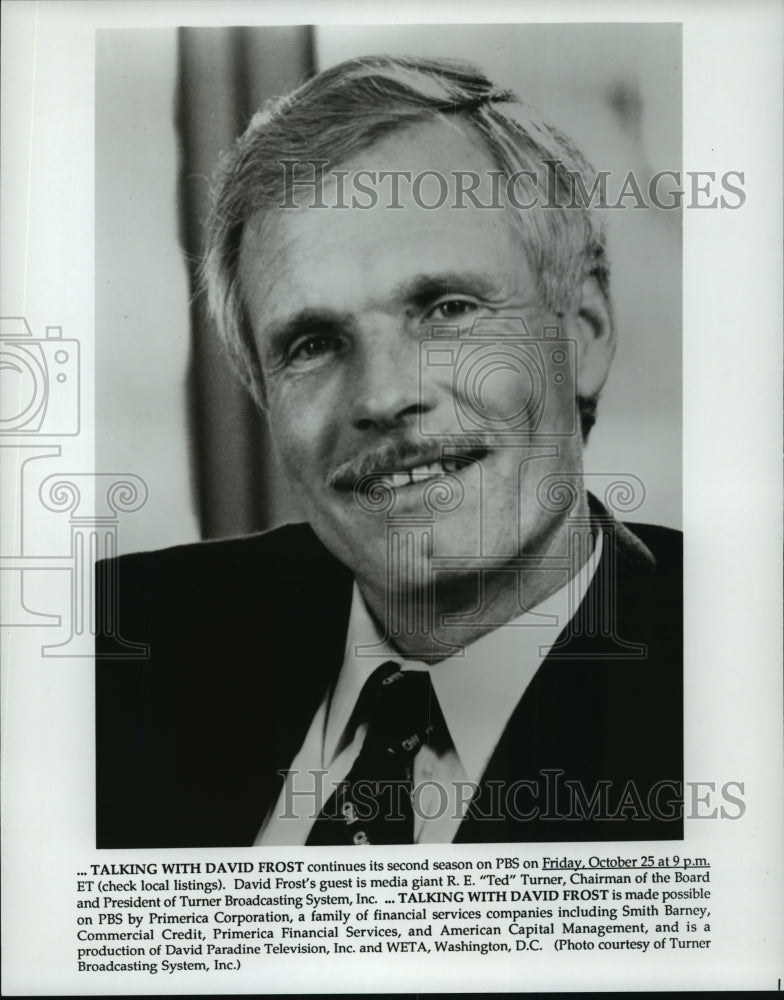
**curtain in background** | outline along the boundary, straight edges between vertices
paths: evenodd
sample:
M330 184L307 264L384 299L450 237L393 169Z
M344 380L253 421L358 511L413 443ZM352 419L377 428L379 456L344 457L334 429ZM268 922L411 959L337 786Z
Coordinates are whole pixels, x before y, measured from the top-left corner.
M190 282L191 357L187 376L192 486L202 537L213 538L261 530L281 521L278 494L266 423L232 373L197 290L197 266L201 253L210 179L220 152L229 148L262 102L300 83L314 67L313 33L309 25L271 28L181 28L178 33L178 84L176 102L176 123L180 146L179 205L181 243L188 263Z

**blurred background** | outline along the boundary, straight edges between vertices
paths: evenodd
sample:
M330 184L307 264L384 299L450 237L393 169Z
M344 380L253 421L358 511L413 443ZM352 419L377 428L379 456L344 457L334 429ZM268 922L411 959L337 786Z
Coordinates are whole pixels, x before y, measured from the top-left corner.
M631 24L451 25L156 29L97 31L96 74L96 469L142 475L151 493L146 507L123 520L119 542L123 552L262 530L298 518L297 505L280 476L264 422L230 372L195 292L194 273L200 250L210 177L220 152L228 148L261 102L300 83L310 73L356 55L375 53L452 56L472 60L500 85L513 89L575 140L597 170L612 171L611 193L630 169L647 181L657 170L681 170L681 38L678 24ZM681 212L633 208L629 198L624 209L606 211L619 347L586 456L586 472L635 475L645 484L646 500L630 519L681 526Z

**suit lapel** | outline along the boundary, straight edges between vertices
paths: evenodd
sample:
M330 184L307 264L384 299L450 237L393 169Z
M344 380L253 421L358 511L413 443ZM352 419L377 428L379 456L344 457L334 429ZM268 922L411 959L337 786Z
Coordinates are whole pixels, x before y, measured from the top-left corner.
M634 589L633 577L652 573L654 558L644 544L590 496L593 528L604 533L602 558L580 607L559 637L512 714L483 775L478 792L455 837L455 842L544 841L555 839L583 839L572 822L565 834L563 823L554 822L562 812L559 788L564 775L590 789L607 774L613 720L605 718L609 688L614 684L612 665L644 655L638 643L618 632L626 617L617 602ZM601 622L610 621L609 630Z

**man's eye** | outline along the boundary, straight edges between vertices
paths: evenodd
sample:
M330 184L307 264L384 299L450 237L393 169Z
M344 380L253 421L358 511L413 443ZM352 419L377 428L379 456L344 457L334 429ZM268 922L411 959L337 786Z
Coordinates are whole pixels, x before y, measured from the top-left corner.
M297 341L289 351L287 359L289 363L299 363L317 360L339 350L339 342L334 336L321 334L314 334Z
M472 300L454 299L447 299L437 303L429 312L429 316L438 319L452 320L457 319L475 310L478 306Z

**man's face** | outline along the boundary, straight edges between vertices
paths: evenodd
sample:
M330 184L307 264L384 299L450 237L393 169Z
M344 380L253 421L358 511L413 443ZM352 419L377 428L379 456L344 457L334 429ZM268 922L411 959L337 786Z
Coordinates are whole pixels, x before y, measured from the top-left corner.
M543 507L536 488L547 474L580 471L582 447L575 412L574 372L552 379L552 343L539 353L545 371L540 385L519 358L521 319L534 339L560 322L562 336L569 336L569 316L559 321L542 307L536 281L508 209L454 208L454 170L472 170L486 176L497 167L476 139L445 123L426 123L397 132L340 168L349 171L438 171L449 180L450 195L442 208L430 209L439 189L425 184L414 199L411 184L400 183L399 208L390 208L389 186L380 186L375 208L282 208L263 213L246 227L241 250L241 280L265 378L272 435L291 486L318 536L354 573L365 591L383 592L389 581L388 524L425 517L433 527L433 557L452 557L448 575L456 579L473 571L461 569L461 558L488 556L498 561L551 549L564 517ZM372 510L372 484L380 485L388 503ZM574 367L574 345L556 358L564 369ZM440 484L453 497L442 510L435 492ZM478 191L482 203L490 202L490 179ZM447 341L433 332L446 325L454 328ZM486 347L476 331L492 331ZM302 205L313 203L313 192L304 191ZM541 408L541 385L549 395ZM449 351L430 351L441 343Z

